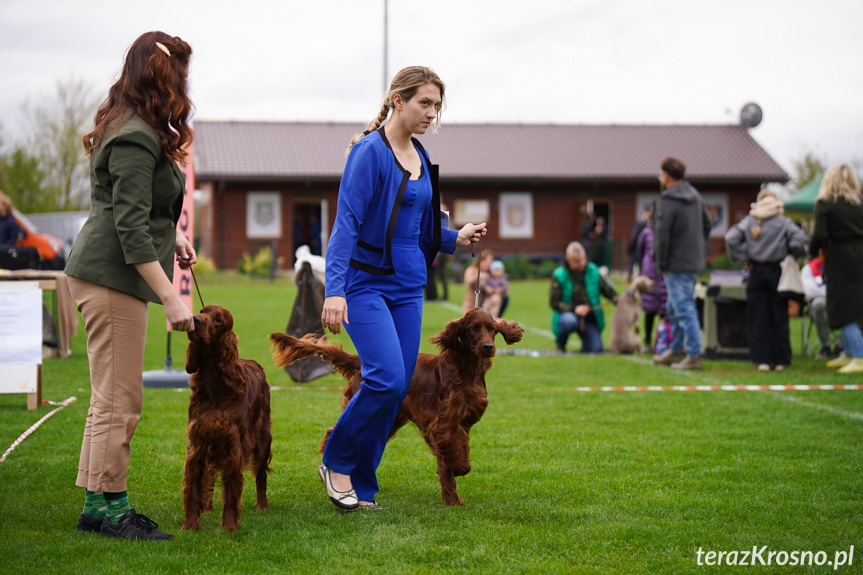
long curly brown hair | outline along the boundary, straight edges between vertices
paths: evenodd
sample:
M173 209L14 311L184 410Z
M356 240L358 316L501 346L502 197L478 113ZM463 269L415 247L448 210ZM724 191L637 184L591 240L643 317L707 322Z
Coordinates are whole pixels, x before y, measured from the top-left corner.
M195 134L187 122L194 108L188 95L187 72L192 51L189 45L178 37L172 37L162 32L155 31L142 34L128 49L120 78L110 89L107 97L97 111L94 123L96 128L82 138L85 151L88 155L102 144L107 129L118 130L122 120L126 119L130 109L139 115L155 132L166 155L176 161L182 161L189 153L183 148L193 140ZM161 44L165 49L160 48L157 43Z

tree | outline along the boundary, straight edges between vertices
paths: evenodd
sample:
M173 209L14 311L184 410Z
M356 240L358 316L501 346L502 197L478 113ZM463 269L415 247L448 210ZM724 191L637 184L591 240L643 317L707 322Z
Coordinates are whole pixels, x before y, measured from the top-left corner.
M58 191L45 184L46 173L41 169L39 160L29 155L22 147L18 146L7 156L0 158L0 189L9 196L16 208L25 213L52 211L57 210L57 201Z
M71 79L57 84L55 97L42 99L35 104L28 100L22 108L30 123L30 135L27 147L30 155L38 159L45 176L46 189L56 191L55 206L51 209L72 210L85 208L89 197L87 161L83 153L82 137L92 129L92 122L98 102L92 94L92 88L82 80Z
M823 176L827 169L827 159L819 156L813 151L809 149L805 149L801 152L801 156L792 161L792 171L790 183L796 191L813 181Z

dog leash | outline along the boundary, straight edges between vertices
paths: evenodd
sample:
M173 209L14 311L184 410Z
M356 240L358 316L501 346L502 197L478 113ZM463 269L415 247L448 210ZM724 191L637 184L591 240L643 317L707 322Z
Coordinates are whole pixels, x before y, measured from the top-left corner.
M193 265L189 265L189 270L192 276L193 282L195 285L199 298L201 305L202 308L205 307L201 294L200 289L193 270Z
M481 270L481 261L482 239L481 235L479 242L479 256L476 261L477 265L477 278L475 292L475 307L479 307L480 286ZM472 256L475 254L474 243L471 243L472 252Z

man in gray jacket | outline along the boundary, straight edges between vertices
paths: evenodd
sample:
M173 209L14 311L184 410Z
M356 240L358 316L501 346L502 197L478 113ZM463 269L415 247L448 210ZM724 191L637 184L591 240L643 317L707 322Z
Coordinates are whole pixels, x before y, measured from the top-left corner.
M711 225L700 194L689 182L683 180L686 164L675 158L669 157L663 160L659 177L662 194L657 202L654 229L654 257L657 267L663 275L668 290L667 311L672 329L673 338L669 350L652 358L655 365L670 365L672 369L702 370L700 328L695 305L694 292L698 274L706 264L706 247Z

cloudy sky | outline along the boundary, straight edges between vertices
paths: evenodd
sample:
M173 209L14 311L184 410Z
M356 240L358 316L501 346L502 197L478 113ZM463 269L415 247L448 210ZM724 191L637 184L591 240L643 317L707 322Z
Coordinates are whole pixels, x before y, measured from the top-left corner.
M388 77L405 65L421 64L433 67L447 84L446 122L677 124L737 123L744 103L757 102L765 112L763 122L750 133L787 171L806 148L831 162L863 160L863 3L858 0L530 0L437 0L433 2L389 0ZM199 120L365 121L377 114L384 91L384 0L283 0L279 1L163 0L0 0L0 136L8 145L25 132L21 103L52 97L58 82L76 78L88 82L101 100L117 75L125 50L140 33L157 28L190 42L194 51L190 82Z

